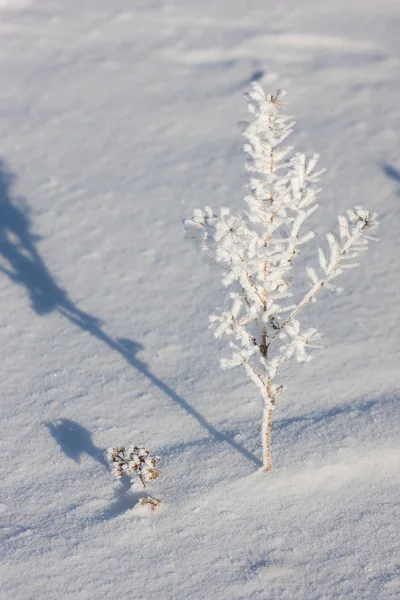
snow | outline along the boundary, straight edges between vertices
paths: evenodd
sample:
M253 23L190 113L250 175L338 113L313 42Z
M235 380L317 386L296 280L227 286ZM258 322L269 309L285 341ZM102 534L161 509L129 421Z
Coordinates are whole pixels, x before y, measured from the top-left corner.
M399 430L399 274L400 163L397 137L400 126L399 35L400 8L397 0L244 2L163 0L64 0L0 1L0 187L1 473L0 506L1 538L0 597L9 600L99 599L252 600L392 599L399 596L398 543ZM223 298L222 286L183 239L182 218L204 204L242 210L246 178L242 137L235 123L246 118L245 92L254 78L267 87L286 87L297 122L293 143L299 151L318 151L323 174L319 210L310 218L320 246L325 232L335 227L336 215L357 204L379 213L381 242L372 245L357 270L342 275L343 294L328 296L312 307L312 325L322 332L325 346L310 363L289 373L287 394L273 413L271 474L261 471L259 395L242 371L220 371L221 347L208 331L208 317ZM108 446L142 444L160 457L161 475L148 491L164 501L153 513L140 506L134 493L116 484L104 458Z

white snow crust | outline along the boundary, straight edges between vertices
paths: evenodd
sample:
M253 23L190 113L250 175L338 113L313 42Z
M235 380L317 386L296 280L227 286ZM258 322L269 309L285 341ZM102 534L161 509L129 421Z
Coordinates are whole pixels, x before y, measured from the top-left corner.
M400 5L397 0L316 1L195 0L0 0L0 363L1 375L0 598L6 600L330 600L334 599L383 600L399 598L399 509L400 235L400 37ZM220 371L221 348L208 331L208 317L223 297L222 286L183 239L182 218L201 205L242 207L246 180L242 136L235 123L247 117L243 94L255 78L265 89L286 88L298 124L292 138L297 150L320 153L323 176L319 211L309 218L318 240L336 224L336 215L357 204L379 213L381 242L372 245L360 267L342 278L344 293L323 298L312 308L312 325L323 331L325 349L303 368L288 372L288 392L273 414L272 439L273 473L261 471L260 422L261 408L257 392L242 371ZM160 457L161 475L148 491L164 502L154 513L137 507L137 493L115 484L105 456L106 448L131 443L147 446Z

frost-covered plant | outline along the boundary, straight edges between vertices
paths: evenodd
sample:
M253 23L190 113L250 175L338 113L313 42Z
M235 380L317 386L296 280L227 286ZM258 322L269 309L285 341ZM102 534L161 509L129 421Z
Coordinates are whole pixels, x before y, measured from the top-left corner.
M315 170L319 156L315 154L308 160L303 153L293 153L293 148L284 144L293 129L294 119L285 113L285 92L277 91L275 95L265 93L259 83L252 83L251 90L247 95L248 107L253 117L251 122L242 124L246 142L244 148L249 157L245 167L251 174L245 212L240 215L232 214L229 208L223 208L217 213L207 206L194 211L192 218L185 220L186 237L194 240L202 254L222 271L223 284L231 289L228 309L209 318L216 338L226 335L230 337L231 356L221 360L221 366L226 369L241 365L260 390L264 403L262 437L264 465L267 471L271 470L270 436L272 412L276 406L277 398L284 388L278 378L283 364L294 356L300 363L311 360L309 349L321 347L317 344L321 336L315 328L302 329L298 317L303 308L310 302L315 302L322 288L337 292L342 290L333 282L343 271L357 266L356 257L365 250L377 226L376 213L370 213L359 206L347 211L347 216L339 216L339 236L327 233L328 251L318 248L319 272L310 265L306 270L309 280L309 289L301 300L292 304L287 301L291 296L291 271L300 247L314 238L314 232L302 232L305 221L317 209L316 198L319 191L316 185L323 170Z
M147 497L145 497L140 500L139 504L143 506L147 506L151 511L155 511L160 505L162 501L158 499L150 496Z
M152 457L147 449L132 444L126 448L124 447L108 448L108 460L111 462L114 476L118 479L121 479L125 473L133 482L139 480L144 489L147 483L154 480L161 474L157 468L157 464L161 458L157 456Z

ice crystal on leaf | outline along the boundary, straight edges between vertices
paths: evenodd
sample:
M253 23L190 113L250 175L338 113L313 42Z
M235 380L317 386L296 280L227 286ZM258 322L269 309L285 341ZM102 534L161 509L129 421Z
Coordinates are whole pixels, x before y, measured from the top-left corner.
M314 232L305 230L306 219L319 207L316 201L319 190L317 185L323 170L317 168L319 156L315 154L308 158L284 143L293 131L295 120L285 112L287 95L282 91L267 95L258 83L254 82L246 97L252 122L240 124L246 141L244 149L248 156L246 167L250 174L244 212L237 216L225 207L216 212L208 206L194 211L192 217L185 221L186 237L193 240L207 261L220 269L223 283L230 288L230 308L209 318L215 337L230 336L231 357L221 359L221 367L228 368L242 365L259 389L264 400L263 441L265 467L270 471L270 428L272 411L275 407L277 395L283 390L282 383L273 381L280 376L282 365L294 357L299 363L311 360L310 349L322 347L314 343L322 337L314 327L303 331L297 318L308 302L315 302L322 288L337 292L343 291L333 281L345 270L359 266L354 260L365 250L377 227L377 215L357 206L347 212L347 216L339 216L339 236L327 233L328 249L318 248L319 267L307 266L306 271L310 286L304 297L295 303L290 303L293 265L302 245L314 239Z

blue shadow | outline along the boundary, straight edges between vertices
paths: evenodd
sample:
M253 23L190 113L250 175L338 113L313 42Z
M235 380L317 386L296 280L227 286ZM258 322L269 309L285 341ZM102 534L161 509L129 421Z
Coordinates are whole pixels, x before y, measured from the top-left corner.
M62 418L53 423L46 423L47 428L66 456L79 463L82 454L88 455L101 464L108 467L105 455L105 450L95 446L92 440L92 434L85 428L78 423L68 419Z
M389 164L383 164L382 168L386 176L398 184L400 184L400 171L394 167ZM397 195L400 195L400 190L398 190Z
M86 331L113 351L117 353L131 366L140 372L154 385L198 422L209 434L219 441L225 442L247 459L260 466L261 461L239 444L214 428L202 415L168 385L151 372L148 366L138 358L137 354L143 347L140 343L125 338L113 339L103 330L101 321L91 315L80 310L69 297L67 293L57 282L48 269L40 255L36 245L40 238L32 233L32 228L26 203L22 198L13 198L12 189L15 177L9 170L4 161L0 160L0 256L5 265L0 265L0 272L6 275L13 282L26 290L30 299L32 309L40 316L56 311L81 330Z

